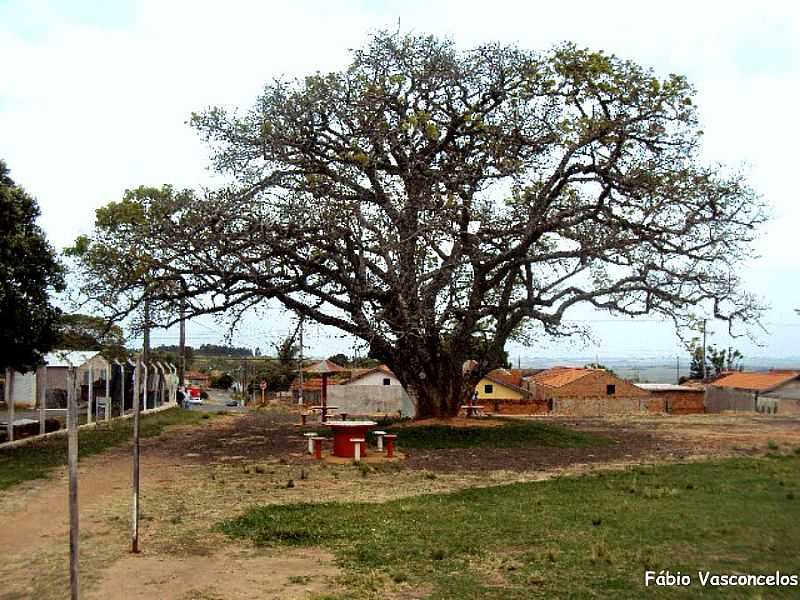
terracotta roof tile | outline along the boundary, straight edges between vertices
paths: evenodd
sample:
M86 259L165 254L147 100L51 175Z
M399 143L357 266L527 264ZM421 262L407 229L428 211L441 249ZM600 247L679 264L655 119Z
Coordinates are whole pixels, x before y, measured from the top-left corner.
M539 372L532 376L533 381L538 384L553 387L562 387L586 376L595 371L594 369L566 367L556 367Z
M800 376L800 371L770 371L768 372L738 372L727 375L713 382L712 386L719 387L760 391L765 391L770 390Z
M522 387L522 373L520 370L510 369L496 369L487 374L487 377L499 383L518 387Z

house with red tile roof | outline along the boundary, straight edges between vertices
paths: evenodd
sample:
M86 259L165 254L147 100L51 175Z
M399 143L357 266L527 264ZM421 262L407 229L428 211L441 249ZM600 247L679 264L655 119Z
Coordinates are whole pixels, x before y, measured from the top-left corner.
M739 411L752 411L764 414L800 414L800 370L773 370L764 372L735 372L724 375L711 383L707 388L705 402L707 412L720 412L728 410Z
M640 388L604 369L561 366L543 370L524 379L524 383L534 400L547 403L548 411L556 414L595 415L646 411L661 412L665 410L664 401L656 398L648 391Z

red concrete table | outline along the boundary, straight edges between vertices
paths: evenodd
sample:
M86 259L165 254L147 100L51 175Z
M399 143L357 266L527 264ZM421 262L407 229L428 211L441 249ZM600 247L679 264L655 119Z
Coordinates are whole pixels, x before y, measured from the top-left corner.
M349 440L352 438L362 438L366 439L366 433L378 424L373 421L327 421L324 425L331 428L334 436L333 451L333 456L348 458L355 458L355 445ZM363 450L363 455L367 454L365 444Z

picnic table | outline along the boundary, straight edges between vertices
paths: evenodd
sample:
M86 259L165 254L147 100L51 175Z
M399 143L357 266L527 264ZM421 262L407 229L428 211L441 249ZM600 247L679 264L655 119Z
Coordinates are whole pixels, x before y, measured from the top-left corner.
M355 445L350 439L366 439L366 433L378 424L374 421L326 421L325 426L330 427L333 433L334 438L333 447L333 456L348 458L355 458ZM366 455L366 445L363 445L362 454Z

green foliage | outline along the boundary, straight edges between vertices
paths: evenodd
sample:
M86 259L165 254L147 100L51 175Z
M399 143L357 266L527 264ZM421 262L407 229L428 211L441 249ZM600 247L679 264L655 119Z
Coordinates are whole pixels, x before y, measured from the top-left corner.
M242 347L236 347L224 345L208 344L203 344L194 351L196 355L222 357L243 358L248 358L253 356L253 352L250 348Z
M0 324L0 370L11 368L23 372L34 368L43 362L43 355L54 347L59 337L57 328L60 311L51 304L50 292L64 290L63 269L56 259L54 252L36 221L40 214L36 200L12 180L5 162L0 159Z
M532 421L522 421L510 420L501 426L493 427L454 427L443 425L388 427L387 431L398 435L397 445L411 449L491 448L572 447L603 446L613 443L609 438L577 431L560 426Z
M107 357L119 359L126 355L124 347L125 340L122 328L117 325L110 324L103 318L77 313L71 314L62 314L59 319L59 338L57 344L58 349L79 350L101 350Z
M421 495L385 503L325 503L277 505L249 508L241 517L224 522L220 528L233 538L250 540L258 545L325 546L336 553L351 582L378 571L388 578L401 571L412 589L432 589L430 597L502 599L612 597L685 598L720 597L720 589L700 587L696 577L698 568L721 573L796 573L800 567L794 545L800 534L800 521L782 482L791 489L800 488L800 456L772 459L743 459L639 469L573 478L562 477L547 481L470 489L448 494ZM690 588L643 588L643 574L646 569L691 573L696 580ZM374 597L374 593L355 584L348 594L351 599ZM770 589L770 598L794 598L794 588Z
M227 390L233 385L234 381L233 377L229 373L224 373L217 377L212 377L211 382L211 387L219 389Z
M585 365L584 364L584 368L593 369L600 369L604 370L613 375L615 375L615 372L604 365L599 363L593 362L594 363L589 363Z
M713 344L706 347L705 360L705 370L706 376L718 376L725 371L741 371L743 356L741 352L731 347L724 349L719 349ZM690 342L688 349L690 353L690 378L699 379L703 379L703 350L702 346L696 338Z

